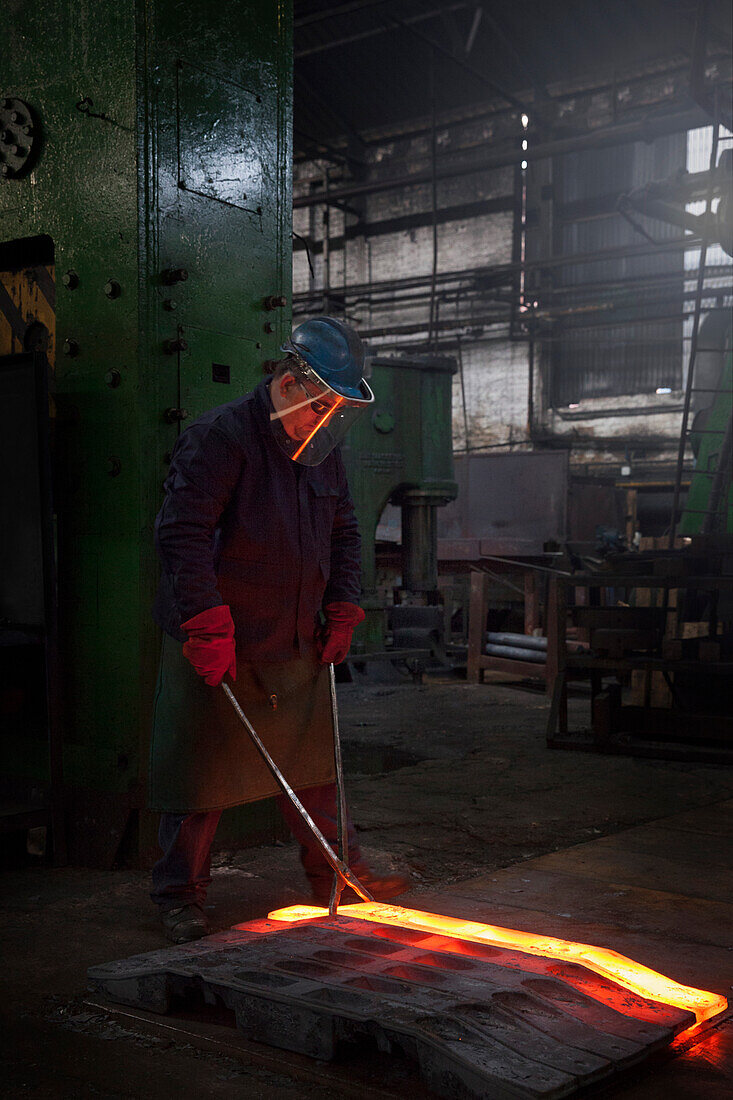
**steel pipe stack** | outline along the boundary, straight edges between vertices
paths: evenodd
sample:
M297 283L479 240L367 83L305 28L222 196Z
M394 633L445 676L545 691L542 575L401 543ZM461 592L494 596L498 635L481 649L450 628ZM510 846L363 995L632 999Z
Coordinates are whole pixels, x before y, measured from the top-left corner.
M507 632L487 632L485 650L486 655L513 660L521 660L536 663L545 663L547 655L547 637ZM588 648L582 643L570 641L565 644L568 653L579 653Z

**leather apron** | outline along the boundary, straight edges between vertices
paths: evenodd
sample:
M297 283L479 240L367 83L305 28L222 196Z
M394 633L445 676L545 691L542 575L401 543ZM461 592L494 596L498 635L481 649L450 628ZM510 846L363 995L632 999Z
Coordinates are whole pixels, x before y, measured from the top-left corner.
M181 643L164 634L154 708L150 777L150 809L174 813L204 812L255 801L280 793L278 786L222 689L207 685L183 656ZM228 681L241 707L292 788L297 790L334 782L333 730L328 669L314 655L281 662L238 662L236 682Z

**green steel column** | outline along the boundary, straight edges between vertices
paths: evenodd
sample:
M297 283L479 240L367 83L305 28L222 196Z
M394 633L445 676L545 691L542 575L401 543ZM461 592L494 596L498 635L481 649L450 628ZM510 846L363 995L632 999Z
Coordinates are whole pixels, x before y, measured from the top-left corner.
M421 583L437 575L434 508L454 498L458 490L453 475L451 406L452 378L457 366L450 358L372 358L369 362L370 384L375 394L375 406L356 422L347 439L344 457L362 537L362 563L363 605L368 615L357 636L367 649L376 650L384 648L385 611L376 594L375 534L381 513L388 502L406 506L419 517L417 526L409 520L402 533L408 538L407 562L410 569L421 574Z
M10 243L46 235L52 240L57 278L55 392L55 439L61 639L66 695L64 764L79 860L109 861L130 813L145 806L146 755L159 640L149 614L158 573L151 536L169 453L185 420L252 387L263 359L274 356L290 323L292 0L240 0L218 6L172 0L42 0L6 15L0 94L28 101L42 133L39 156L23 178L0 180L0 259ZM7 773L19 778L44 779L44 745L11 745ZM264 309L265 298L282 296L289 305ZM81 846L85 835L99 839L94 851Z

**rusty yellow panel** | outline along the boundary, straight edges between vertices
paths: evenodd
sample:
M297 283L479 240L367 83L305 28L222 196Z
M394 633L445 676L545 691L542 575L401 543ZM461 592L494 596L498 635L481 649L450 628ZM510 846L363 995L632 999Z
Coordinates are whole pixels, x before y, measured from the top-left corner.
M14 354L23 350L22 337L22 328L19 324L20 295L18 285L18 273L12 272L2 272L0 276L0 333L2 342L0 346L3 354Z
M11 354L15 351L13 332L11 326L4 313L0 309L0 357ZM0 285L0 294L1 292L1 283Z
M40 265L21 270L0 273L0 354L11 354L34 348L44 351L52 368L55 364L55 311L53 303L55 286L54 265Z

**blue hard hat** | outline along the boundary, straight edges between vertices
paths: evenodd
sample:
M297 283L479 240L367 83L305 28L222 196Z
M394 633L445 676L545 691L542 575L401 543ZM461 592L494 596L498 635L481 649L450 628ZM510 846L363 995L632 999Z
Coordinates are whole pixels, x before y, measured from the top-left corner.
M323 382L337 393L348 399L359 402L370 402L374 398L363 378L365 349L362 340L354 329L343 321L326 316L306 320L294 329L290 339L282 346L282 350L302 359Z

